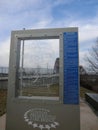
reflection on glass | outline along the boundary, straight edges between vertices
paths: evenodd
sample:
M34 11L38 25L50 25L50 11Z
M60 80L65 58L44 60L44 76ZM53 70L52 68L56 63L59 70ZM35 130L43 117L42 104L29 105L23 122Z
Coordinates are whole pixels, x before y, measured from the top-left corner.
M21 42L20 62L19 75L20 78L19 83L20 90L19 91L19 95L24 96L32 97L33 96L40 96L55 97L59 97L59 39L52 39L50 40L33 40Z

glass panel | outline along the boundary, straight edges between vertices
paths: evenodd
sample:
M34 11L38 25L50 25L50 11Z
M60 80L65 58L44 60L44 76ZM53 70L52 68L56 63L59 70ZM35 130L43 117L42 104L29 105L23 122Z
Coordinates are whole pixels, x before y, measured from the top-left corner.
M36 96L59 97L59 39L49 39L47 40L29 40L21 41L21 48L20 57L20 61L19 76L20 74L19 86L20 90L19 91L19 96L25 96L29 97Z

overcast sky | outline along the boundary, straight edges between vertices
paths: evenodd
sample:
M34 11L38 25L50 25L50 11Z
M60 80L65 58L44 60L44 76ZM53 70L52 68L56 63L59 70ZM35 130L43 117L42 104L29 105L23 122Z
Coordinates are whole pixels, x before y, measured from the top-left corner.
M43 39L45 40L26 40L24 46L24 58L23 65L24 63L23 67L26 68L49 68L53 69L54 67L55 62L56 60L59 56L59 39L45 39L47 40ZM21 47L21 56L22 54L22 45ZM20 61L20 67L22 64ZM23 43L23 42L24 41L20 42ZM21 61L23 60L19 60Z
M9 53L10 41L11 31L14 30L20 30L24 28L28 29L45 28L55 28L74 27L79 27L79 47L80 53L79 51L80 59L80 64L84 64L83 58L84 56L95 42L98 35L98 0L1 0L0 3L0 66L8 66L9 58Z

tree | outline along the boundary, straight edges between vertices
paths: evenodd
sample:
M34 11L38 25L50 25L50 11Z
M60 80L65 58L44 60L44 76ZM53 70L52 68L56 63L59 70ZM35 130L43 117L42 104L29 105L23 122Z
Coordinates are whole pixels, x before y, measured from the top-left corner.
M92 47L89 51L87 55L85 56L85 60L87 64L86 65L86 66L87 70L86 68L87 75L83 75L81 79L82 84L87 88L92 90L98 92L98 39L97 37L96 41Z
M90 50L88 55L87 55L85 59L87 62L87 67L89 71L95 74L98 74L98 37L94 45L95 46L92 46L91 50Z

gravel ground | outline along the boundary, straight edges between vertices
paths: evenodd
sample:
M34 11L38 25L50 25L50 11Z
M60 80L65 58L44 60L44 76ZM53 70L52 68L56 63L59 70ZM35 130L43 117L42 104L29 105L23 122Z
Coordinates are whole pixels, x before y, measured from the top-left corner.
M80 117L81 123L80 121L81 125L81 130L98 130L98 116L96 116L92 109L89 107L87 103L84 102L86 101L81 100L80 103ZM5 123L6 115L2 115L4 116L0 117L0 130L5 130Z

